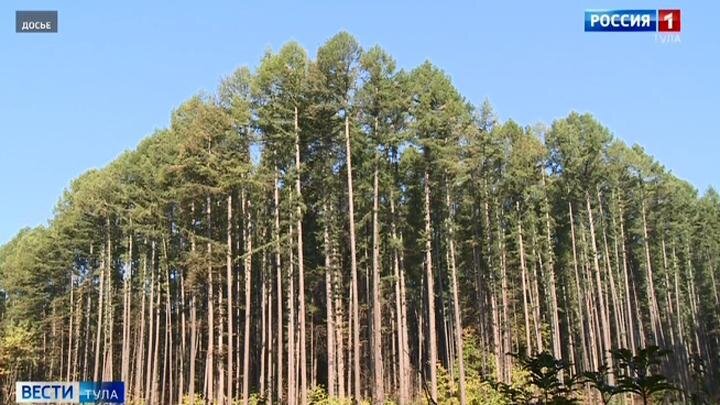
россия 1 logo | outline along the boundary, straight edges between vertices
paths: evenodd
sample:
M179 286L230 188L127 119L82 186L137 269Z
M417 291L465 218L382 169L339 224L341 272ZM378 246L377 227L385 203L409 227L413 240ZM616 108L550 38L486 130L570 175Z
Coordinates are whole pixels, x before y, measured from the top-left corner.
M658 11L658 31L663 32L681 32L681 10L677 9L663 9Z
M639 10L585 10L584 28L586 32L680 32L681 28L681 12L679 9Z

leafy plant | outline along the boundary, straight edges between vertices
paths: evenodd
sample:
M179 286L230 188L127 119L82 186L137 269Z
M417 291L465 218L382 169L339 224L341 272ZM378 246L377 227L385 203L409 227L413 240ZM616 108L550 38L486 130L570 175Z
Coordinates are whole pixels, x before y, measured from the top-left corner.
M530 356L520 352L512 355L518 359L519 365L529 372L529 382L538 389L540 395L531 402L542 404L571 404L578 402L572 398L574 392L574 386L576 383L576 377L570 377L569 368L570 364L561 359L557 359L546 351ZM521 393L510 390L506 392L516 395ZM567 377L563 380L560 376L562 372Z
M613 396L619 393L617 386L609 384L607 377L610 370L606 365L602 365L597 371L587 371L583 373L583 377L581 381L588 384L599 392L602 400L604 404L608 404Z
M667 356L670 352L669 350L661 349L658 346L652 345L639 350L635 356L631 351L623 348L611 350L612 355L619 369L627 369L627 373L618 375L617 389L617 393L632 393L641 397L644 405L648 404L653 395L658 394L677 389L665 376L654 371L659 367L663 357Z

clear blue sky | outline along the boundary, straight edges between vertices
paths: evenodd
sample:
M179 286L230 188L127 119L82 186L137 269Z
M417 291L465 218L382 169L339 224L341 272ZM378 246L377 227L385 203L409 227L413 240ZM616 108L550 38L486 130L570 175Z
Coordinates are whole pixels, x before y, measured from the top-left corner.
M410 68L428 59L445 70L469 101L478 104L488 97L502 120L511 118L523 124L551 121L573 111L590 112L627 143L638 143L678 176L693 183L701 191L718 184L720 140L717 121L720 114L720 2L663 0L513 2L379 1L158 1L4 0L0 6L0 244L8 240L22 227L43 224L52 216L53 207L70 180L90 168L104 166L124 150L133 148L143 137L168 124L170 111L198 91L214 91L219 80L240 65L255 66L267 48L278 49L286 40L298 40L313 56L318 46L341 29L350 31L366 47L379 43L395 57L401 67ZM585 8L682 8L682 44L659 44L652 33L583 33ZM14 19L16 10L59 10L59 34L15 34Z

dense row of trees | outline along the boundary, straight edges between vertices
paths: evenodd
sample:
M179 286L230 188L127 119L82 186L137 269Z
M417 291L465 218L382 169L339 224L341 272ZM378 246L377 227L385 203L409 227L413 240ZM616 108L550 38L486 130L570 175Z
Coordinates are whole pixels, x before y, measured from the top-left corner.
M441 70L427 62L409 72L397 70L392 57L376 46L364 51L348 33L339 33L319 49L313 61L296 42L266 55L256 69L241 68L222 82L216 94L192 97L173 113L170 128L160 130L104 168L83 173L64 193L48 226L23 230L0 250L0 380L7 399L17 380L124 380L132 403L225 403L255 400L304 404L324 398L409 402L480 401L499 384L512 385L520 376L515 354L550 353L570 364L558 378L569 379L607 366L607 384L615 384L626 366L614 364L610 349L627 348L631 354L653 344L673 350L661 367L683 391L677 397L715 395L720 347L720 292L716 281L720 265L720 197L712 189L700 198L692 186L672 175L638 146L628 147L589 115L571 114L546 128L498 122L488 102L477 108L468 103Z

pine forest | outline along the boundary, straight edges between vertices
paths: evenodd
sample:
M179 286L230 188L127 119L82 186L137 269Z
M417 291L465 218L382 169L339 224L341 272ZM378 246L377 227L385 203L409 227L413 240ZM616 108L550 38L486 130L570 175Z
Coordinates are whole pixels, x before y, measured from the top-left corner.
M267 53L256 67L241 67L222 80L215 92L194 96L174 109L168 128L158 130L103 168L90 170L73 180L60 198L48 226L24 229L0 249L0 401L12 404L16 381L124 381L128 404L422 404L715 403L720 396L720 195L711 188L701 194L636 145L628 146L589 114L572 113L551 123L526 126L498 119L488 101L471 106L444 71L429 62L405 71L381 47L362 48L353 36L341 31L321 46L313 58L295 41Z

